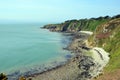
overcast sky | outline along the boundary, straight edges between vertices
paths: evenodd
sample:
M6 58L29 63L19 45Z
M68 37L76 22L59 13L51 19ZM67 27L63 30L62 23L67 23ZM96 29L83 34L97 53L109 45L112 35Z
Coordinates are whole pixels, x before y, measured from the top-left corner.
M87 18L103 16L108 15L112 16L118 14L120 14L120 0L0 0L0 21L13 21L34 22L62 22L66 20L74 19Z

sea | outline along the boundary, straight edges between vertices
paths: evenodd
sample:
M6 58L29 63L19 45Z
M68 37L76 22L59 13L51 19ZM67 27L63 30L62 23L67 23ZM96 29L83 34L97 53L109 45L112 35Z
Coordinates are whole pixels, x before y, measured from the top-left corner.
M41 27L42 27L46 24L44 23L17 23L15 24L0 24L0 73L11 74L16 72L23 73L34 70L33 71L33 72L37 70L39 67L39 70L44 69L44 67L50 65L48 66L53 66L52 64L56 65L54 64L58 63L57 64L64 62L68 60L67 57L69 55L71 55L69 51L62 49L64 48L70 43L70 39L69 41L70 36L67 36L63 34L65 33L50 32L50 31L46 29L42 29ZM41 67L42 65L42 69Z

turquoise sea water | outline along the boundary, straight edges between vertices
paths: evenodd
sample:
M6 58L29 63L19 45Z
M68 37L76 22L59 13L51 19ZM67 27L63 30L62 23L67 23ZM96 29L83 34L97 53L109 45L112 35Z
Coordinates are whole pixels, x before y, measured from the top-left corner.
M62 49L65 45L69 42L63 34L59 33L51 32L47 30L39 28L43 26L42 24L0 24L0 72L2 72L6 73L13 72L18 70L23 71L31 69L37 66L38 67L41 65L51 63L49 62L59 61L63 61L65 60L65 56L69 54L69 52Z

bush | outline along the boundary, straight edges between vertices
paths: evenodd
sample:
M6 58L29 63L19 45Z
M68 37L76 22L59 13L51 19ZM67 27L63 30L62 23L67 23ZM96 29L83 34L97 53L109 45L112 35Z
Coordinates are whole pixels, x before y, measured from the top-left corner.
M0 80L8 80L7 76L5 74L1 73L0 76Z

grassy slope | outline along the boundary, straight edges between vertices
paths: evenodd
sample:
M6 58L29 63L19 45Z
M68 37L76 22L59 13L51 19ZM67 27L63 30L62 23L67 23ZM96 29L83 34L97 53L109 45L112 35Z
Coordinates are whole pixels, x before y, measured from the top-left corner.
M110 19L101 19L99 20L90 20L88 21L88 25L82 28L84 29L81 30L85 30L94 31L98 25L102 24L108 21Z
M107 27L108 31L110 34L109 36L105 36L107 37L103 39L102 38L100 39L99 37L99 42L97 44L98 46L103 47L106 51L110 53L111 60L110 61L109 65L106 69L109 71L111 71L118 68L119 70L120 66L120 19L117 19L113 20L105 24L100 26L103 32L103 27ZM99 34L101 30L98 29L96 34Z
M109 65L106 69L109 71L115 70L116 69L120 69L120 23L119 26L116 27L113 31L113 33L115 33L113 38L105 43L109 44L104 47L106 51L110 52L111 56L110 54L111 59Z
M94 31L98 25L102 24L110 20L110 18L107 18L103 17L101 18L95 18L87 19L73 20L65 21L64 23L58 24L53 24L45 25L44 28L51 29L53 31L57 31L68 32L72 32L76 31L85 30Z
M98 80L110 80L108 79L115 80L120 80L120 75L118 76L115 75L115 73L118 74L120 74L120 18L116 19L114 19L110 21L109 21L106 23L99 26L98 27L94 33L94 35L89 38L89 41L93 43L90 43L90 45L102 47L108 52L110 53L110 61L107 66L106 66L104 70L105 74L98 78ZM106 29L107 31L104 30ZM110 34L105 34L108 33Z

